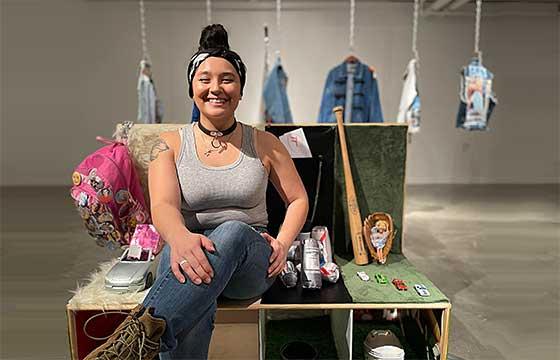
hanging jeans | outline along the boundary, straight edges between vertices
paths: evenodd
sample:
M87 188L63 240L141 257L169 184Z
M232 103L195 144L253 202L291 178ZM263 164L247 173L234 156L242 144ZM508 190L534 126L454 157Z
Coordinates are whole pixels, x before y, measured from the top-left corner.
M260 233L264 228L250 226L238 221L228 221L212 230L208 230L203 232L213 243L216 250L214 254L203 250L214 272L214 276L209 285L203 282L199 285L194 284L187 276L184 285L177 280L170 267L170 246L166 245L161 255L157 278L143 302L144 307L154 307L154 316L165 319L167 326L161 340L161 348L160 359L207 359L217 305L216 299L220 295L232 299L248 299L259 296L271 286L276 278L267 278L270 256L273 249Z

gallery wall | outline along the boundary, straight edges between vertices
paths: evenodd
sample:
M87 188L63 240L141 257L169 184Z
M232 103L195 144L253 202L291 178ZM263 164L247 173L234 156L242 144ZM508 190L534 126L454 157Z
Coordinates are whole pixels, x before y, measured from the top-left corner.
M1 0L1 181L3 185L68 185L73 167L97 146L95 135L110 136L118 122L136 119L136 94L137 66L141 55L137 1L63 0ZM474 32L473 7L468 5L452 16L421 16L418 36L420 57L419 85L422 102L422 129L409 144L407 176L409 183L557 183L559 167L559 20L557 8L551 4L491 4L484 6L481 41L485 64L495 75L495 88L499 103L490 121L490 131L470 133L454 128L458 104L459 70L472 57ZM247 86L236 117L243 122L254 123L258 117L263 68L263 22L271 25L272 50L280 49L283 63L289 76L288 93L295 122L315 122L326 76L331 68L343 61L348 52L348 7L346 3L312 1L286 2L280 36L276 30L273 2L218 2L213 12L213 21L223 23L229 31L232 48L239 52L249 68ZM165 122L184 123L189 122L192 103L186 93L185 64L196 48L200 31L207 21L203 1L146 1L149 43L157 89L165 105ZM361 60L377 69L385 121L394 121L397 113L404 69L411 56L412 5L407 3L358 2L356 14L356 53Z

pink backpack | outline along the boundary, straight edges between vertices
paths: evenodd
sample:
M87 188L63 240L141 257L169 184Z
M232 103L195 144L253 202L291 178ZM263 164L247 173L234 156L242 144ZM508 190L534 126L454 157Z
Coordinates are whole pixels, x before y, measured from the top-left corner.
M96 241L99 246L105 246L113 250L121 246L129 244L137 224L147 223L151 222L141 186L125 142L102 139L98 137L97 140L108 144L89 155L78 165L72 175L73 186L70 192L71 196L88 232Z

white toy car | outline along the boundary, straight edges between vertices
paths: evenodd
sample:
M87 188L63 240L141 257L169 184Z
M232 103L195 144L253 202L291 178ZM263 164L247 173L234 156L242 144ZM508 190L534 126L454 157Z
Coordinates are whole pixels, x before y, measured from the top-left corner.
M427 297L431 295L430 294L428 290L424 284L416 284L415 283L414 288L419 295L423 297Z
M138 292L150 287L154 281L156 273L157 265L159 258L156 259L151 250L143 250L139 259L127 259L129 247L123 253L116 264L110 270L105 277L105 286L106 290L122 293L129 292Z

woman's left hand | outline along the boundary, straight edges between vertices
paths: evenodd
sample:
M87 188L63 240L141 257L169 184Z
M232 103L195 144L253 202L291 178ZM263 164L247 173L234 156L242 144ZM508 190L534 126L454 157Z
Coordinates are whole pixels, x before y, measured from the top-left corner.
M288 248L285 244L278 240L273 237L267 233L260 233L269 243L272 248L272 253L269 261L271 265L268 270L268 277L273 277L281 273L285 266L287 257Z

